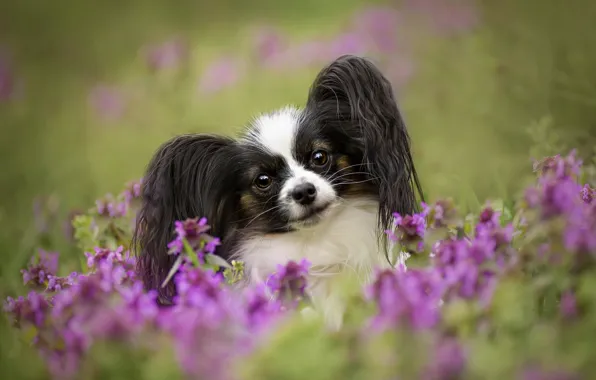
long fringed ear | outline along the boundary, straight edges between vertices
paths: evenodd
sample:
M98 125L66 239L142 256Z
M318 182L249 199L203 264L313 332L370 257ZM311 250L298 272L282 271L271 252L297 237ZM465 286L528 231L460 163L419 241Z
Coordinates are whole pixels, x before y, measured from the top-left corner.
M143 281L145 288L158 290L160 303L169 303L176 292L172 281L165 287L161 287L176 258L168 254L167 244L174 239L174 221L198 217L206 217L211 227L210 234L224 239L228 229L232 224L231 216L234 211L233 193L229 191L232 179L228 167L233 160L233 140L211 135L183 135L172 139L160 147L149 164L143 180L142 203L137 219L133 242L137 255L137 270Z
M349 55L345 55L338 58L319 73L310 90L307 107L315 110L321 123L339 123L339 127L362 144L363 167L379 190L380 202L379 218L380 228L387 229L393 221L392 213L397 212L403 215L415 213L419 208L419 200L424 199L410 150L410 139L396 102L391 84L373 63L366 59Z

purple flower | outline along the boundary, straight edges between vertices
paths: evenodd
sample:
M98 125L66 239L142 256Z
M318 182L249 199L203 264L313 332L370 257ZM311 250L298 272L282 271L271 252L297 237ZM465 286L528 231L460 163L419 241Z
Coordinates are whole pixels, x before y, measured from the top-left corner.
M67 277L48 276L48 281L46 290L50 292L57 292L67 288L75 284L78 278L79 274L77 272L73 272Z
M348 54L357 55L362 55L366 53L367 49L364 39L360 35L356 33L344 33L336 37L329 42L329 47L328 51L330 61L340 56Z
M453 338L444 338L436 345L434 355L431 359L430 363L427 367L424 373L423 379L432 380L453 380L462 378L466 364L466 353L461 345Z
M491 270L482 268L483 264L495 261L495 241L485 237L479 237L470 241L453 239L440 241L433 249L433 265L442 278L445 288L445 297L448 301L453 298L478 299L481 306L487 306L490 302L495 285L496 273Z
M246 320L241 299L237 294L228 290L223 286L222 277L206 270L185 265L175 279L178 292L174 306L158 317L158 326L173 337L181 367L188 374L194 377L222 379L229 378L230 360L243 350L242 346L246 346L246 339L250 338L249 332L242 323Z
M85 326L86 333L95 339L105 339L125 341L139 331L142 326L127 310L121 307L105 307L107 308L97 309L91 314L85 317L82 322ZM76 314L74 318L80 318Z
M114 218L123 217L127 216L132 204L133 204L134 200L140 198L141 192L142 180L141 180L128 183L120 195L116 199L111 193L102 198L95 201L98 215Z
M33 291L32 291L27 295L27 299L21 296L16 299L9 297L7 299L4 306L4 311L12 315L13 320L16 326L21 327L26 324L30 324L39 328L43 327L47 319L47 316L50 306L47 300L44 296Z
M357 13L353 21L355 31L358 35L362 36L368 45L376 51L384 53L393 53L397 47L398 27L401 23L400 15L394 8L388 7L370 7Z
M58 268L58 253L52 253L40 250L37 256L33 257L28 268L21 271L23 277L23 281L25 285L43 286L44 288L50 276L56 275Z
M168 247L170 254L181 254L184 250L184 241L186 241L194 252L198 255L199 261L202 262L204 258L204 253L214 253L217 246L220 245L220 240L207 234L207 231L209 231L210 227L207 223L207 218L200 218L188 219L183 222L179 221L175 221L175 230L176 238L168 244Z
M255 36L254 45L258 59L261 63L268 64L278 58L286 48L286 44L281 34L273 28L269 27L267 28L263 28L258 31Z
M127 101L123 92L117 88L105 85L96 85L91 91L89 95L89 103L91 108L101 119L113 121L123 117L127 106Z
M176 289L178 293L175 300L176 304L183 305L205 307L215 304L219 301L223 291L222 287L223 283L221 275L215 275L212 271L199 268L192 267L188 265L183 265L179 273L175 278Z
M560 180L546 177L541 180L541 200L540 204L542 217L546 219L563 214L567 213L573 209L578 202L579 186L577 183L570 179L562 179Z
M539 173L543 177L553 177L557 179L565 179L577 177L579 174L582 163L582 160L576 157L576 151L572 150L567 156L563 158L559 155L548 157L534 163L534 171Z
M159 310L156 302L157 296L157 292L153 291L145 293L141 282L137 281L131 287L123 288L120 292L125 303L125 306L135 323L142 323L146 321L153 321L158 316Z
M487 228L494 228L500 225L499 221L500 219L500 213L494 210L490 207L486 207L480 212L479 218L478 225L483 226Z
M591 188L589 184L586 184L582 187L581 192L581 197L584 202L588 204L591 204L593 200L596 195L596 190L592 188Z
M182 61L188 57L188 46L185 42L178 38L174 38L161 44L154 45L149 47L146 52L146 58L148 66L153 70L160 70L173 69L179 67Z
M379 311L373 321L374 326L382 329L403 324L418 329L432 328L440 321L440 300L443 293L443 287L440 277L433 269L421 270L414 269L406 271L394 270L385 270L378 273L374 283L365 289L365 294L368 299L374 301Z
M122 197L124 198L125 203L130 204L133 200L141 197L142 179L140 180L127 183L126 187L122 193Z
M228 57L221 57L207 66L202 76L199 80L198 87L199 91L205 94L212 94L234 85L239 81L242 75L242 65L239 60Z
M103 248L96 247L94 253L86 252L84 253L87 258L87 265L90 270L94 270L98 268L99 264L106 261L110 262L122 262L124 258L122 254L123 252L123 247L119 246L115 251Z
M175 223L175 231L178 236L182 238L186 238L189 240L198 240L204 232L208 231L209 227L207 224L207 219L205 218L198 219L197 217L193 219L188 219L183 222L177 221Z
M560 302L560 312L563 317L567 319L572 319L576 317L578 313L577 307L577 303L575 295L570 291L566 291L562 296Z
M423 212L419 214L407 215L404 217L397 213L393 213L394 219L395 231L387 230L386 233L391 241L400 243L405 246L409 246L416 245L417 250L422 250L423 246L423 241L426 229L426 212L428 212L428 208L425 208Z
M297 301L304 298L307 284L307 277L310 266L310 262L304 259L299 263L290 260L286 265L279 265L275 274L270 275L266 283L269 288L277 299L284 301Z
M435 228L443 228L448 227L456 223L458 218L458 214L455 205L454 201L451 199L438 200L436 203L430 206L422 202L423 213L428 215L430 223L430 227Z
M260 331L264 328L269 327L272 320L279 315L282 309L281 304L278 300L271 298L263 284L259 284L255 288L249 289L246 295L245 305L246 321L248 328L254 331Z
M96 200L96 207L98 215L114 218L126 215L128 210L128 204L125 202L118 202L111 194L107 194L104 198Z
M487 206L480 213L478 222L475 227L475 236L478 238L483 239L485 244L490 245L492 250L497 249L498 247L509 246L513 239L514 229L513 224L509 224L504 227L500 227L500 212L493 210L491 207Z
M592 211L591 215L585 212L584 215L573 218L569 218L568 222L564 230L563 240L565 248L571 252L579 252L596 253L596 232L596 217Z

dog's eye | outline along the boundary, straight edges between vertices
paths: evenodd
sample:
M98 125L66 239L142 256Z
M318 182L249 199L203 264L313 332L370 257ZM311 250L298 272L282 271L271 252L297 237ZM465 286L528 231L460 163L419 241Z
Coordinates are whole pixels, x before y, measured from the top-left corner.
M328 161L328 153L325 151L321 150L317 150L312 153L311 160L312 164L316 166L324 166Z
M272 180L270 176L266 174L259 174L255 179L254 184L255 182L255 186L262 190L264 190L270 187L272 183Z

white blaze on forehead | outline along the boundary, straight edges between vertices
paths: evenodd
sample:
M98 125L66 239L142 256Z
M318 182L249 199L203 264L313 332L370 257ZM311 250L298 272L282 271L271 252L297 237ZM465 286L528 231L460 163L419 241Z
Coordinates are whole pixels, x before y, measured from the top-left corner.
M327 204L335 199L336 194L330 183L322 177L314 172L307 169L298 163L292 153L294 149L300 116L300 111L292 107L286 107L274 112L260 116L253 122L253 130L249 132L248 138L257 143L269 152L284 158L291 172L290 177L285 180L279 193L279 199L288 209L292 218L300 218L305 212L305 208L290 199L290 195L293 189L298 185L309 182L315 186L317 195L314 205L315 207Z
M274 112L258 117L254 123L254 129L249 135L256 140L272 153L280 155L285 158L289 164L295 163L292 152L295 141L295 137L298 126L300 111L292 107L286 107Z

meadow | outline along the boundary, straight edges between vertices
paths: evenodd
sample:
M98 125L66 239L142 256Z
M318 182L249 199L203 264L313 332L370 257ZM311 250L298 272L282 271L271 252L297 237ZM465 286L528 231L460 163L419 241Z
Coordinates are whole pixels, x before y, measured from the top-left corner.
M49 376L47 363L64 363L47 352L76 353L85 378L140 378L191 375L200 378L230 378L222 363L239 363L239 378L284 379L308 377L325 379L338 374L347 378L419 378L420 370L431 378L514 378L543 379L556 370L562 378L583 378L593 373L589 337L594 332L594 291L590 289L595 248L589 234L595 230L593 194L596 150L596 56L592 49L596 8L589 0L468 1L406 0L388 3L354 0L325 2L222 1L218 4L186 0L173 5L168 2L85 3L69 1L45 5L30 1L0 5L0 158L2 163L0 220L1 292L3 298L28 294L23 279L43 295L62 293L76 298L79 280L67 277L70 272L96 273L84 278L111 283L97 300L97 306L126 300L125 307L105 317L142 324L141 331L84 325L91 346L71 346L64 339L70 318L31 319L31 299L19 317L22 331L13 330L15 305L2 325L1 367L12 378L44 378ZM94 205L108 193L119 194L126 183L139 179L152 153L168 137L187 132L235 133L255 115L290 103L302 105L313 77L323 65L342 53L354 53L373 57L392 80L412 138L415 158L430 209L423 217L425 230L441 230L411 237L431 240L420 253L420 261L445 277L444 266L455 265L432 258L434 240L454 241L464 257L477 242L490 252L477 267L490 267L499 284L485 296L483 271L476 279L484 285L467 292L432 277L437 294L420 293L418 299L398 310L384 308L387 296L393 304L404 289L416 295L428 275L423 269L409 270L403 279L395 272L377 279L391 290L365 298L360 289L353 289L354 313L342 333L321 336L319 322L306 323L288 311L300 307L301 289L285 289L282 270L274 302L265 305L259 318L281 324L274 333L260 330L262 323L246 322L246 303L259 297L212 304L225 321L265 340L248 339L255 350L239 352L225 349L247 339L243 333L220 342L222 352L178 338L187 331L205 335L204 325L164 327L154 310L136 315L143 308L126 303L151 298L137 291L133 274L114 280L113 271L127 271L130 261L117 247L127 247L131 214L117 217L102 214ZM190 251L187 273L198 295L211 285L228 298L224 285L205 280ZM26 277L20 272L39 251L60 252L60 270L51 255L33 265L34 277ZM578 156L551 160L538 183L532 160L559 154L565 157L575 148ZM115 237L106 229L89 236L94 220L103 228L116 222L127 233ZM456 206L459 216L442 222L435 214L438 206L444 211ZM63 316L80 309L93 314L84 302L73 302ZM178 313L186 317L195 309L182 302ZM203 358L204 368L184 366L198 357ZM556 201L548 198L549 185L562 195ZM134 199L134 186L118 202ZM439 297L446 303L439 313L434 306ZM30 347L31 338L41 332L37 347ZM498 217L487 216L487 200ZM93 260L96 244L105 249ZM216 325L209 333L219 332L228 325ZM413 310L427 316L422 325ZM580 173L576 162L580 157L585 162ZM55 375L65 368L49 367ZM163 347L154 353L146 347ZM464 237L453 233L464 228ZM287 306L287 291L293 295Z

